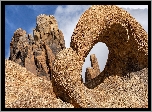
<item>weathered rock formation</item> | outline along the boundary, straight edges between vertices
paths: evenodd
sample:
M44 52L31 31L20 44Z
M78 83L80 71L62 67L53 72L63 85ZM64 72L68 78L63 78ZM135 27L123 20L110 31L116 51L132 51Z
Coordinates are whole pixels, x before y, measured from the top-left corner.
M63 49L65 48L64 38L62 33L58 28L57 22L56 22L55 18L51 15L48 16L43 14L44 15L39 15L37 18L37 22L36 29L33 30L34 38L29 34L27 37L26 32L26 31L20 28L15 31L14 35L10 44L10 57L9 59L17 63L26 68L33 73L38 75L39 76L43 76L49 79L52 72L52 69L56 53L57 53Z
M93 68L88 67L87 69L86 67L85 78L85 82L89 82L90 80L94 78L100 74L100 71L97 59L95 55L96 54L92 54L91 56L90 54L91 67Z
M100 107L100 105L97 98L92 95L95 89L87 89L89 88L93 88L100 84L106 76L118 75L119 76L124 76L131 72L134 72L142 69L148 67L148 36L146 32L138 22L129 14L124 10L116 6L112 5L102 5L100 6L96 5L90 7L80 18L73 33L70 45L71 47L63 50L58 53L54 64L53 69L52 82L55 89L56 87L55 93L64 100L71 103L76 107L81 107L85 108L89 107L93 108L94 107ZM104 42L109 49L109 54L107 63L104 70L95 78L92 81L95 85L91 85L91 80L89 83L84 85L81 80L81 72L84 61L89 52L92 48L97 42ZM147 96L147 93L143 95ZM130 102L134 102L132 99ZM99 94L95 95L100 96ZM140 102L139 106L142 103Z
M70 104L62 101L61 99L57 98L53 91L52 85L51 81L49 81L41 77L39 77L32 73L28 71L27 70L25 67L23 67L16 63L10 60L5 60L5 108L73 108L73 105Z
M51 81L49 81L41 77L38 77L30 72L25 68L20 66L20 65L9 60L5 60L5 107L8 108L73 108L74 106L69 103L65 102L59 98L57 98L53 90L52 84ZM134 108L132 107L141 108L147 108L148 106L148 69L143 69L143 70L129 74L131 75L131 79L127 78L123 79L121 77L117 76L110 76L109 78L105 79L103 83L102 83L93 90L95 91L91 91L91 94L86 93L84 94L88 96L88 99L91 95L93 98L92 102L96 99L101 108ZM81 102L81 96L79 99L80 99Z
M89 89L85 87L83 83L82 84L81 76L80 72L82 68L80 61L80 59L76 52L71 48L67 48L67 49L60 51L56 56L55 62L53 68L52 82L54 91L58 97L59 96L62 100L69 102L74 105L74 107L83 107L89 108L100 107L98 103L94 99Z
M40 41L45 42L45 44L49 46L51 49L54 55L55 55L60 51L65 48L64 36L63 35L62 31L58 29L58 25L56 19L53 17L55 16L42 14L38 16L37 19L37 24L36 29L33 30L34 36L34 40L38 43L40 43Z
M14 33L14 35L10 44L10 57L9 59L14 61L14 62L18 63L22 66L25 66L25 58L27 57L28 49L28 38L26 38L26 31L21 29L20 27L19 29L17 29Z
M55 18L52 16L41 15L37 17L37 25L33 32L34 38L30 35L26 36L26 32L21 29L16 30L10 45L11 47L10 60L5 60L5 107L24 107L28 108L33 107L65 107L86 108L95 108L99 107L104 108L114 107L119 108L119 107L134 108L139 108L148 107L148 35L139 23L124 10L114 5L103 5L97 6L91 6L80 18L71 38L70 48L65 48L63 34L58 28ZM101 73L95 55L91 55L92 68L87 68L86 75L87 82L84 85L81 74L83 64L86 57L95 44L99 42L104 42L109 49L109 54L107 63L104 70ZM51 80L47 80L44 78L51 76ZM36 75L45 76L43 77L37 77ZM125 77L129 75L131 77Z

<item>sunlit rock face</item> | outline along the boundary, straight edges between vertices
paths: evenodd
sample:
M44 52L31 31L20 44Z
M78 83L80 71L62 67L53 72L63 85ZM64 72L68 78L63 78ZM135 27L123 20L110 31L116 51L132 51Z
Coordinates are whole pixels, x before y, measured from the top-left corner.
M114 5L96 5L91 7L82 14L71 37L70 48L65 48L64 40L62 32L58 28L57 22L53 16L43 14L38 16L37 19L36 27L33 31L33 37L30 35L26 35L26 32L20 28L16 30L10 44L11 51L9 60L5 60L5 86L6 92L5 101L6 107L64 107L87 108L139 108L148 108L148 35L139 23L126 11ZM95 55L91 55L92 67L86 71L86 82L83 83L81 74L82 70L82 66L86 57L95 44L99 42L105 43L109 50L108 60L103 71L101 72ZM64 105L63 101L69 105ZM60 105L55 106L56 103Z
M50 80L50 76L52 73L53 61L54 63L55 56L58 52L65 48L65 44L64 39L62 32L58 29L58 27L57 23L55 19L52 15L46 15L42 14L37 17L37 20L36 27L33 31L34 37L33 37L29 34L27 35L25 30L21 29L22 28L17 29L14 33L14 35L10 44L10 57L9 59L17 63L26 68L33 73L39 76L45 77L49 80Z
M57 56L55 60L53 72L53 86L58 89L55 90L56 94L64 100L72 103L76 107L81 107L85 108L92 107L90 108L97 107L103 107L98 103L99 93L98 96L95 87L99 86L108 76L120 76L115 80L120 80L122 76L128 76L129 73L138 71L148 67L148 35L139 23L126 11L116 6L112 5L94 5L84 12L80 18L72 35L71 39L70 48L61 51ZM106 44L109 50L108 60L104 69L100 74L97 73L94 78L90 78L91 80L83 84L82 80L81 75L82 66L88 54L93 47L97 42L102 42ZM126 100L128 107L132 102L128 103ZM93 95L95 91L96 95L94 97ZM115 89L119 92L121 90ZM147 94L143 94L146 96L147 98ZM108 84L113 83L112 81ZM104 95L108 95L108 93ZM125 83L127 82L122 82Z

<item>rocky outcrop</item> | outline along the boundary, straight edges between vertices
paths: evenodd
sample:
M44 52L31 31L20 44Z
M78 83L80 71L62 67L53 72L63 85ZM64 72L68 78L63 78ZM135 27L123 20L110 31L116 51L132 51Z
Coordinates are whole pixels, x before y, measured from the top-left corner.
M148 108L148 35L138 22L125 11L117 6L111 5L102 5L100 6L96 5L90 7L80 18L71 38L70 48L65 48L63 34L58 28L57 23L53 16L41 15L37 17L37 25L33 32L34 34L34 38L30 35L26 36L26 32L21 29L16 30L10 45L11 45L11 51L10 60L5 60L5 107L24 107L28 108L33 107L64 107L87 108L124 108ZM101 73L95 55L91 55L92 68L88 68L86 72L87 79L86 83L83 83L81 74L82 70L82 66L86 57L95 44L99 42L103 42L107 45L109 52L108 60L104 70ZM45 76L44 78L35 76L37 75ZM51 81L46 80L45 78L49 79L51 74Z
M70 102L70 103L74 105L75 108L81 108L79 107L87 108L91 108L100 107L97 101L95 100L94 99L91 93L92 90L90 90L84 86L84 85L82 82L80 72L82 68L80 61L80 59L76 52L71 48L67 48L67 49L60 51L56 56L55 62L53 67L52 84L54 91L58 97L59 97L64 101Z
M95 86L90 87L88 88L93 88L98 85L103 81L105 76L106 77L112 75L119 75L124 76L128 73L130 72L134 72L142 69L146 67L148 67L148 36L146 32L138 22L129 14L124 10L116 6L112 5L97 5L90 7L80 18L71 38L71 41L70 45L72 49L76 51L79 56L81 60L82 66L83 64L85 59L88 54L93 47L97 42L102 42L106 44L109 50L108 59L104 69L100 74L99 76L93 79L90 83L95 82L96 82Z
M34 36L34 40L39 43L42 43L39 41L45 42L45 44L49 46L51 49L54 55L55 55L60 51L65 48L65 44L63 35L62 31L58 29L58 25L56 20L55 19L54 17L55 16L42 14L38 16L37 19L37 25L35 29L33 31Z
M146 32L139 23L124 10L116 6L112 5L102 5L100 6L96 5L90 7L80 18L73 33L70 45L70 48L65 49L61 51L57 54L53 68L53 72L52 79L53 87L58 89L54 92L64 100L71 103L76 107L88 108L89 107L93 108L97 107L101 107L97 97L95 98L92 94L97 91L94 89L97 85L101 84L106 77L114 75L121 76L125 76L129 73L137 71L142 69L148 67L148 36ZM103 72L102 72L96 77L89 82L90 84L84 85L81 79L81 74L82 66L86 57L90 51L97 42L104 42L107 46L109 50L109 54L107 63ZM137 103L140 108L142 103L143 102ZM130 100L130 102L135 103L136 100ZM147 92L143 95L147 98ZM92 81L96 85L91 85ZM101 96L97 92L96 96ZM122 90L116 89L118 92ZM147 99L143 100L147 103ZM142 85L142 82L137 86ZM99 101L102 102L103 98ZM87 89L91 87L93 89ZM130 103L129 105L126 107L130 107ZM124 97L121 98L124 99Z
M64 38L62 33L58 28L57 22L53 16L49 15L48 16L43 14L44 15L39 15L37 18L37 23L36 27L33 31L34 37L33 37L29 34L27 35L25 30L24 30L20 28L15 31L14 35L10 44L10 57L9 59L17 63L26 68L31 72L39 76L43 76L49 80L50 80L50 76L52 73L52 69L55 57L55 56L57 53L65 48Z
M90 54L91 67L93 68L88 68L90 67L86 68L85 77L85 82L89 82L90 80L94 78L100 74L100 71L97 59L95 55L96 54L92 54L91 56Z
M148 68L145 68L141 70L136 72L132 72L128 74L130 76L128 77L122 77L115 75L117 76L110 76L103 81L100 85L94 88L94 92L92 92L94 95L94 99L96 99L101 102L100 103L101 107L100 108L137 108L148 108L148 99L149 101L148 94L148 90L149 92L148 85Z
M38 77L34 74L28 71L27 70L25 67L23 67L16 63L10 60L5 60L5 108L73 108L74 106L68 103L62 101L61 99L57 98L53 91L52 85L51 81L49 81L41 77Z
M22 66L25 66L25 58L27 57L28 51L28 38L26 38L26 31L21 29L20 27L19 29L17 29L14 33L14 35L10 44L10 55L9 59L14 61L14 62L18 63Z

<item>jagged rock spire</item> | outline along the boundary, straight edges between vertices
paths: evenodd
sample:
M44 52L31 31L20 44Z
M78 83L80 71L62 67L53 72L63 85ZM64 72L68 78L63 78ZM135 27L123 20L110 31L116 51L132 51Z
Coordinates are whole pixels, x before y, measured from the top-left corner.
M63 33L58 29L58 25L56 20L54 16L50 15L40 14L42 15L37 16L36 28L33 31L33 37L29 34L27 35L25 30L21 29L22 28L17 29L14 33L14 35L10 44L10 57L9 59L17 63L26 68L26 69L39 76L43 76L47 78L48 79L50 79L50 75L52 74L53 63L55 58L55 55L60 51L65 48L65 43Z

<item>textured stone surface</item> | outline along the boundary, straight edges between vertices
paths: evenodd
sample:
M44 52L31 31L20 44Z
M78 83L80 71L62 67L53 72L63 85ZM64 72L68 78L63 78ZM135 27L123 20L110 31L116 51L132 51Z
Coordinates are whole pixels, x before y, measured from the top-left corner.
M45 79L41 77L38 77L34 74L28 71L27 70L25 67L22 67L18 64L14 62L9 60L5 60L5 108L73 108L73 105L70 104L62 101L61 99L57 98L53 91L52 84L52 82Z
M51 49L52 50L54 55L55 55L60 51L65 48L65 45L63 33L58 29L58 25L56 19L53 17L55 16L42 14L38 16L37 19L37 23L36 27L33 31L35 41L38 41L40 43L39 41L44 41L46 45L48 45Z
M94 98L98 100L100 102L101 108L138 108L148 108L148 68L145 68L141 70L136 72L132 72L128 75L130 75L130 78L127 77L123 78L119 76L109 76L109 78L106 78L103 83L102 83L94 89ZM98 91L100 92L97 92Z
M116 6L112 5L105 5L98 6L96 5L91 7L87 10L85 12L80 18L73 33L70 45L77 53L80 57L83 63L86 57L94 45L98 42L102 42L106 44L109 50L109 54L106 67L105 68L105 74L123 74L125 75L124 71L134 71L138 69L138 70L148 66L148 36L146 32L138 22L129 14L124 10Z
M26 31L25 31L20 28L15 31L14 35L10 44L10 57L9 59L21 65L26 68L33 73L39 76L46 76L47 79L50 80L50 76L52 73L53 61L54 63L55 56L58 52L65 48L64 38L62 33L58 28L57 22L56 22L55 18L51 15L46 15L42 14L44 15L39 15L37 18L37 22L36 29L33 30L34 37L33 38L30 34L26 35Z
M148 35L139 23L125 11L117 6L111 5L103 5L99 6L95 5L97 6L92 6L87 10L85 12L80 18L73 33L70 45L71 47L63 50L58 53L54 65L52 79L53 87L56 88L55 93L64 100L71 103L76 107L80 107L85 108L91 107L92 108L101 107L101 103L104 99L97 100L100 95L94 88L98 85L102 83L104 78L105 80L107 76L126 76L132 72L136 72L144 68L148 67ZM103 72L102 72L95 78L87 84L83 85L81 78L81 72L84 61L89 52L92 48L97 42L104 42L107 46L109 50L109 54L107 64ZM121 104L121 107L142 107L142 101L137 103L136 101L138 98L136 94L132 94L136 91L133 91L131 95L132 98L128 99L125 97L121 97L119 100L127 99L127 103ZM147 106L147 98L148 90L146 93L140 96L146 98L144 102ZM114 98L110 96L110 92L105 95L109 98ZM138 85L134 86L134 88L142 85L142 81ZM115 90L120 92L120 86ZM110 99L112 108L112 103L117 103ZM94 92L97 97L95 99ZM129 81L134 82L134 79ZM117 97L121 95L118 93ZM129 105L134 103L136 105ZM145 85L148 85L147 81ZM143 87L143 88L147 88L147 86ZM87 89L91 87L93 89ZM108 107L106 104L104 107ZM141 90L143 93L144 89ZM135 98L136 100L131 99ZM126 91L129 92L129 90ZM97 102L100 101L100 103ZM123 102L118 103L124 103Z
M148 67L148 36L146 32L138 22L126 11L121 8L118 7L113 5L95 5L93 6L92 6L87 10L85 12L80 18L73 33L70 45L77 53L81 59L82 66L83 64L85 59L90 51L97 42L101 42L105 43L109 50L108 59L104 69L99 75L100 76L94 79L95 85L97 85L101 83L104 77L112 75L123 75L123 76L130 72L134 72L142 69L146 67ZM94 87L89 87L92 88Z
M58 97L59 96L62 100L72 103L75 107L82 107L91 108L100 107L94 98L93 98L89 89L85 87L83 83L82 83L80 71L81 71L82 67L80 63L80 59L78 55L76 53L72 48L67 48L67 49L60 51L57 55L54 64L53 69L52 82L54 90L54 91Z
M85 78L85 82L87 82L99 75L100 71L97 59L95 55L96 54L92 54L91 56L90 54L91 67L93 68L88 67L87 69L86 67Z
M117 108L147 108L148 106L148 69L146 68L142 70L136 72L132 72L129 74L130 78L126 77L126 78L118 76L110 76L109 78L105 78L104 82L100 83L97 87L93 89L89 89L85 86L81 80L81 72L80 59L76 52L71 49L73 48L68 48L58 53L54 65L52 82L54 91L58 97L59 97L64 101L66 101L74 105L75 109L76 107L89 108L99 108L97 107L104 108L112 108L110 107Z
M9 59L14 61L14 62L18 63L22 66L25 66L25 58L27 57L28 49L28 38L26 38L26 31L21 29L20 27L19 29L17 29L14 33L14 35L10 44L10 57Z
M62 33L58 28L57 23L53 16L41 15L37 17L37 25L33 32L34 34L34 38L30 35L26 36L26 32L19 28L14 34L11 44L11 55L10 59L14 61L6 60L5 63L5 104L6 107L29 107L65 107L86 108L99 108L97 107L106 108L148 108L148 35L138 22L125 11L117 6L112 5L103 5L97 6L92 6L87 10L84 13L80 18L71 38L70 48L64 49L64 41ZM96 60L95 55L91 55L92 68L89 68L88 74L91 74L85 84L83 83L81 73L84 60L90 51L97 42L103 42L107 45L109 52L108 60L104 70L100 73L99 67ZM28 71L34 72L38 74L36 75L51 74L51 81L46 80L46 75L43 77L38 77ZM36 66L31 66L32 62ZM15 63L19 63L22 67Z

